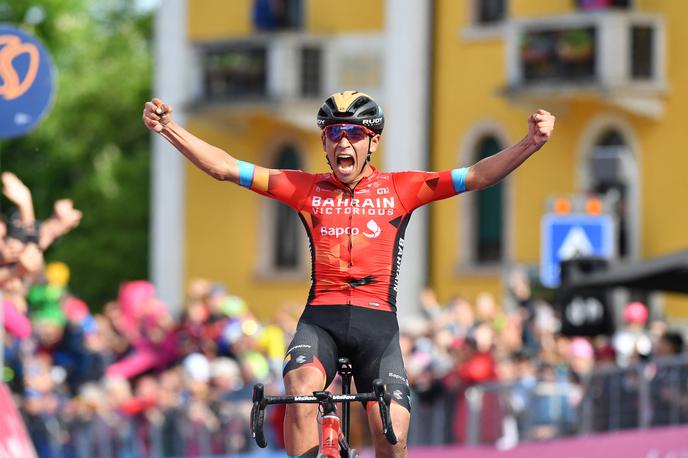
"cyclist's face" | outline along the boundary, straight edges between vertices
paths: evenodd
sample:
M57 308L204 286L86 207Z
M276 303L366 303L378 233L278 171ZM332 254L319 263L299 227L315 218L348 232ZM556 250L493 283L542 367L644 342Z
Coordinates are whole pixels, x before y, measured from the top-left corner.
M322 134L323 147L330 165L337 179L345 184L355 183L363 177L369 166L366 162L369 149L371 153L376 151L380 140L380 136L362 126L347 124L339 124L326 127Z

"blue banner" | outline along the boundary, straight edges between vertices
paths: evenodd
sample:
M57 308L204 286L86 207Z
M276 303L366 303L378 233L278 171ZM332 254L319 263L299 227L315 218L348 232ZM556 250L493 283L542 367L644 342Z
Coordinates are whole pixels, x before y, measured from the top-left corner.
M51 57L42 44L34 37L11 25L3 24L0 27L0 138L10 138L24 135L36 126L48 112L53 98L55 83L55 74Z

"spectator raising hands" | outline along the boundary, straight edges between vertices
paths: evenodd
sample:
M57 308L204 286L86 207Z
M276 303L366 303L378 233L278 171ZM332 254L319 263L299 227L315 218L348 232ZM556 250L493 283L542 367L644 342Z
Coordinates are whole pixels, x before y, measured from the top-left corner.
M12 202L17 206L19 212L21 226L28 227L35 223L35 216L32 197L30 190L17 176L10 172L3 172L0 178L3 185L3 194Z
M77 227L80 223L82 218L82 212L74 208L73 203L71 199L60 199L54 203L53 214L49 219L42 223L40 231L40 237L39 244L42 249L46 249L49 246L58 238L66 234Z

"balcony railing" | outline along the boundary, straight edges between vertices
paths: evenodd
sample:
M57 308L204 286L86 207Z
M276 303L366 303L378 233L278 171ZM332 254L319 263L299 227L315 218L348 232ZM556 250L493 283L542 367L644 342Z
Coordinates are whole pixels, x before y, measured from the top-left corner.
M541 96L560 98L579 97L586 95L601 98L642 115L655 116L662 113L661 97L666 90L664 24L661 16L642 13L610 10L593 13L584 13L553 17L512 20L507 27L506 46L508 87L507 94L514 97L536 98Z
M341 88L360 90L379 97L381 91L383 38L380 34L363 35L315 36L302 33L281 33L277 34L259 34L246 39L207 43L197 43L195 48L200 70L194 77L195 97L196 104L220 104L225 106L253 104L265 106L280 112L289 102L290 116L302 105L308 113L311 122L314 105L322 100L323 96Z

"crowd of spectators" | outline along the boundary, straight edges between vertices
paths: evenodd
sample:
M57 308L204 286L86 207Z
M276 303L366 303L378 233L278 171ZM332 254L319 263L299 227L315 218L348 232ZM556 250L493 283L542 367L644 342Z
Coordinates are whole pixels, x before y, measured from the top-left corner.
M46 282L35 285L29 293L29 314L33 330L30 337L13 341L7 363L14 373L11 385L20 403L30 435L41 457L156 457L228 455L252 450L256 446L249 440L248 427L253 383L265 383L270 391L279 391L281 363L289 333L295 328L295 319L287 310L277 314L273 323L258 322L242 299L231 295L222 286L199 279L191 283L183 315L176 320L156 297L153 285L145 280L122 283L117 300L104 305L103 313L91 313L85 303L69 294L67 285L55 282L55 275L64 280L66 266L57 263L46 266ZM271 409L269 430L272 447L280 447L282 442L277 425L281 422L282 411Z
M684 340L681 332L669 329L665 320L649 320L647 307L636 300L628 303L613 335L590 337L562 335L560 317L550 303L532 298L530 281L523 271L516 270L509 280L510 307L500 306L491 294L480 294L474 304L460 296L441 306L432 290L426 290L421 299L426 319L418 321L402 335L402 346L410 383L416 396L409 440L410 444L438 444L463 443L469 440L468 433L473 430L472 443L485 443L508 449L523 440L545 440L567 435L688 422L688 356L684 351Z
M231 294L223 285L199 278L189 283L181 317L175 317L157 297L152 283L142 280L123 283L116 298L102 307L99 313L71 293L69 267L57 261L44 266L42 253L56 239L78 226L82 214L67 200L56 201L53 215L37 226L29 191L17 177L7 172L2 175L3 193L16 207L16 212L0 224L0 283L3 295L5 380L12 391L40 457L95 457L120 458L229 455L256 450L248 431L252 384L262 382L270 395L281 392L282 357L295 330L301 307L288 303L268 321L258 319L243 299ZM643 417L648 425L662 425L688 421L687 363L669 366L654 362L684 353L683 337L660 321L649 321L646 306L636 302L625 307L624 322L613 336L591 338L562 336L557 314L550 304L532 298L528 276L517 270L508 284L513 306L504 306L488 293L480 294L473 303L461 296L441 304L432 290L425 290L420 299L423 315L404 325L400 339L412 393L413 416L409 438L410 445L466 443L471 419L480 418L477 431L480 441L507 448L522 440L542 440L583 430L602 431L638 426ZM282 447L281 426L284 410L275 406L268 410L267 441L273 449ZM651 410L614 413L615 408L636 402L640 375L648 383ZM363 408L353 408L355 446L367 445ZM585 400L594 400L597 414L586 427L582 422ZM468 392L475 386L485 387L476 412ZM594 374L611 371L617 378L595 378ZM642 371L630 370L642 362ZM614 398L616 403L599 401Z
M252 383L263 382L272 390L279 390L281 359L285 351L285 342L295 327L295 317L287 311L276 314L272 323L258 322L242 299L229 294L221 285L198 279L190 284L182 317L175 317L156 296L154 286L145 280L122 283L117 298L99 308L100 314L71 292L69 267L58 261L45 265L43 253L55 241L79 225L82 215L68 198L55 202L53 215L37 224L30 190L16 175L6 172L1 175L3 193L13 206L7 217L0 222L0 282L3 310L3 376L21 413L39 457L97 457L116 458L225 455L252 449L247 431ZM281 422L279 409L272 409L275 425ZM281 446L280 434L273 434L271 444ZM281 431L274 426L268 432Z
M192 282L184 315L176 321L156 297L154 287L147 281L126 282L121 286L117 300L106 304L102 313L92 313L84 302L68 293L68 268L62 263L52 263L45 268L45 281L35 284L28 293L28 315L31 327L30 336L7 335L6 364L11 375L9 382L23 413L30 435L41 457L76 457L203 456L215 453L229 454L252 449L248 434L251 388L258 381L272 385L278 381L288 332L295 327L293 317L286 311L277 315L274 323L258 323L242 299L228 294L222 286L202 280ZM279 409L274 409L275 421L279 422ZM274 436L273 445L279 446L281 439Z

